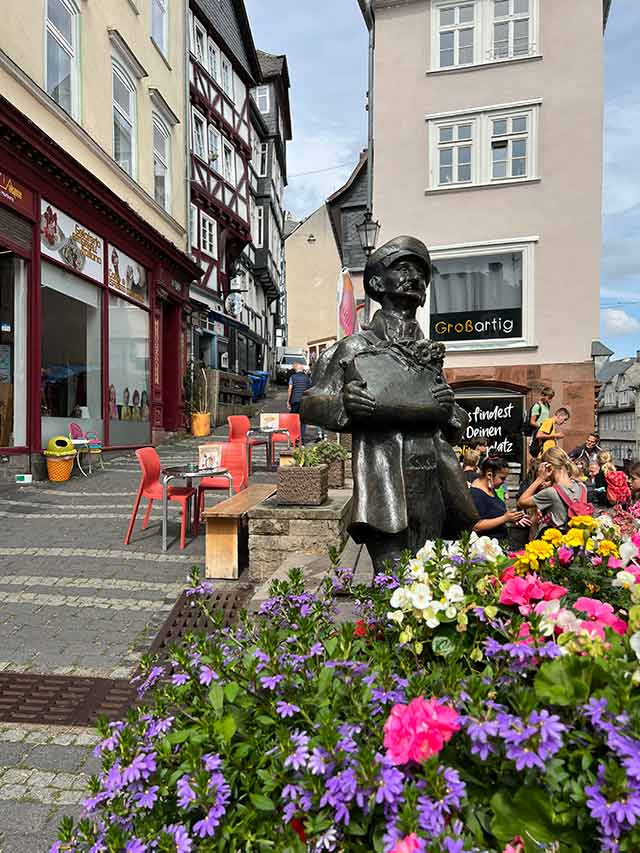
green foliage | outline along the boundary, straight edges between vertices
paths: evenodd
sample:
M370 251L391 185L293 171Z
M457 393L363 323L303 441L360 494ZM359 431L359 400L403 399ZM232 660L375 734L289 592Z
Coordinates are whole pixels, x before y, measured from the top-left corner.
M323 441L314 445L312 449L315 459L320 463L330 464L339 460L346 460L348 456L347 449L337 442Z

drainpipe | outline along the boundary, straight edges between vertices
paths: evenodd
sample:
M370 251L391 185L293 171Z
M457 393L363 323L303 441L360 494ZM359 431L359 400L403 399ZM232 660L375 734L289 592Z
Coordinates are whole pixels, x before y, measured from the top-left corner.
M375 11L374 6L375 0L358 0L369 33L368 56L368 85L367 100L368 122L368 151L367 174L367 208L373 217L373 187L374 165L374 86L375 80L374 71L375 49ZM369 324L370 316L370 298L365 293L364 320L365 324Z
M185 94L184 139L186 158L185 181L186 224L187 236L187 251L190 255L192 248L191 239L190 214L191 195L190 176L190 117L191 113L190 104L190 46L189 23L189 0L184 0L184 30L185 80L184 84Z

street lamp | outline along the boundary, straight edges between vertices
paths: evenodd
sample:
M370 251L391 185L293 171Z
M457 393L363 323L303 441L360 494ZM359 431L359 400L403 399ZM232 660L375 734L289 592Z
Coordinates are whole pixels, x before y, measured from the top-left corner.
M379 222L373 220L372 214L371 210L367 210L362 221L356 225L356 230L360 241L361 247L367 258L371 255L375 248L380 228Z

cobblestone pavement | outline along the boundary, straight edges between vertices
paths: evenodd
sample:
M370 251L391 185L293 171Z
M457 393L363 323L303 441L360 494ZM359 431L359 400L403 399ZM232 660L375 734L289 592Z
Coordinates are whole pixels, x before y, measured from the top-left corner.
M190 568L204 563L204 536L188 541L184 552L178 546L180 508L170 505L169 551L162 554L160 533L161 507L154 504L147 531L141 531L143 512L139 514L131 545L125 548L123 541L139 480L139 466L133 453L106 460L105 471L97 470L87 479L76 474L67 484L36 483L30 486L0 485L0 670L49 674L125 678L131 675L184 587ZM91 748L96 738L91 730L0 723L0 853L45 853L54 840L57 825L62 814L79 812L79 803L87 778L97 767ZM197 460L197 447L204 439L187 438L158 448L164 466ZM264 411L281 411L284 407L284 393L265 402ZM275 474L258 470L251 481L273 482ZM257 469L264 465L263 449L253 452ZM226 427L216 431L225 436Z

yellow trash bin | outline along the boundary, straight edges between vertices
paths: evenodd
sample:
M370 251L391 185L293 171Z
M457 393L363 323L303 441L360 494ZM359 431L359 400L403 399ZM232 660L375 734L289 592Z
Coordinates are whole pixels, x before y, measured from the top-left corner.
M49 480L53 482L65 482L70 478L74 462L76 456L76 452L69 438L64 436L52 437L48 443L47 448L44 452L46 458Z

